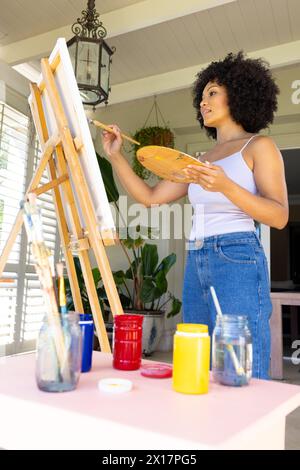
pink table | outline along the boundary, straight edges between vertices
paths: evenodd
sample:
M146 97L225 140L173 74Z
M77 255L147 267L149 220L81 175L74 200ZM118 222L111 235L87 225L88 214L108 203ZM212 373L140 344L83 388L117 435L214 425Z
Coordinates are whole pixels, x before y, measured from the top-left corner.
M82 375L76 391L60 394L51 394L39 391L36 386L34 376L35 354L0 359L0 447L8 449L164 449L284 449L285 419L288 414L300 405L300 387L281 383L253 380L250 386L242 388L230 388L211 383L209 395L193 396L178 394L171 389L171 379L162 380L143 378L138 371L124 372L114 370L111 366L111 354L94 353L93 369L90 373ZM98 380L107 377L118 377L127 378L133 381L134 387L132 391L122 395L110 395L99 391L97 387Z

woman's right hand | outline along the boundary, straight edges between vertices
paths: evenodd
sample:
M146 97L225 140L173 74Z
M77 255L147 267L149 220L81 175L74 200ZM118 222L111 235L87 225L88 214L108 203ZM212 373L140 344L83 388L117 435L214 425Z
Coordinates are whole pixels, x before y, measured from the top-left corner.
M113 133L104 130L102 133L102 145L105 152L110 158L113 158L119 154L120 154L123 141L120 130L117 125L109 125L109 127L115 132Z

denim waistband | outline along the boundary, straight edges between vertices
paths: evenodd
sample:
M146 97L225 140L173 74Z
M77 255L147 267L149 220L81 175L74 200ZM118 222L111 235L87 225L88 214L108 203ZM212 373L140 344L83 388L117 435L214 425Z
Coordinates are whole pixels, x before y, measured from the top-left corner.
M243 243L248 243L256 245L261 246L261 242L256 232L254 231L246 231L242 232L234 232L222 234L215 235L207 237L197 240L188 240L188 247L191 249L198 249L204 247L208 247L228 245Z

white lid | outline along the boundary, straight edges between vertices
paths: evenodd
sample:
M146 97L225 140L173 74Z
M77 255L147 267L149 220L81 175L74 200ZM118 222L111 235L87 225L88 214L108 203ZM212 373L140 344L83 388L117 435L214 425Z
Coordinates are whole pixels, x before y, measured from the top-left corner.
M118 394L130 391L131 390L133 385L131 381L129 380L117 378L107 378L103 379L98 382L98 386L99 390L105 392L113 394Z

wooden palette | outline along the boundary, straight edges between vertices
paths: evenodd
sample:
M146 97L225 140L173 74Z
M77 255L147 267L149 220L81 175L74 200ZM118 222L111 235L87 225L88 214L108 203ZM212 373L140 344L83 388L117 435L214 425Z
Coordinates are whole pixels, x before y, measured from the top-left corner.
M187 168L188 165L192 164L194 165L205 166L202 162L191 156L177 150L161 146L145 146L137 151L137 158L142 165L150 171L164 179L179 183L190 183L194 181L183 173L183 169Z

